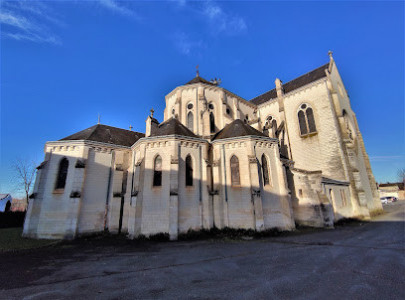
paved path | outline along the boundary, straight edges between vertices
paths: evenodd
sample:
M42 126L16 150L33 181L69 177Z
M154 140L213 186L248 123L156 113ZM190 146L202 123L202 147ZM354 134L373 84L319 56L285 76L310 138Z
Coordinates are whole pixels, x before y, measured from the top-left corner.
M386 213L369 223L354 223L331 230L316 231L248 241L218 240L175 242L148 242L116 241L116 245L101 245L93 241L86 242L82 241L55 247L19 253L4 253L0 255L0 299L153 299L157 298L172 299L359 299L405 299L405 201L384 206Z

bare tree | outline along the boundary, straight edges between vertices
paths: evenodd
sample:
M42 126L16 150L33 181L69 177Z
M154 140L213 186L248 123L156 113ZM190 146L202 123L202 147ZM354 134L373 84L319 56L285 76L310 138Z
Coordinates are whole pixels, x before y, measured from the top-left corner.
M13 167L16 173L18 188L20 190L24 190L27 204L28 206L29 198L29 194L34 181L35 176L36 172L36 166L35 162L21 159L16 159L13 165Z
M400 168L399 170L398 168L397 175L400 182L404 182L405 184L405 168Z

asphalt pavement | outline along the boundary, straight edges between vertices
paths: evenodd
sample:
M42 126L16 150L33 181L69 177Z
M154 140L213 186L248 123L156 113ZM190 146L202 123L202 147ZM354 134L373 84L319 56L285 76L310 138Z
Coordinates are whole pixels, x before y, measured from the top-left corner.
M212 239L174 242L114 241L107 245L94 242L79 241L41 249L11 253L0 253L0 299L326 299L405 299L405 201L384 205L385 214L373 218L371 222L353 222L327 230L306 231L283 236L248 240Z

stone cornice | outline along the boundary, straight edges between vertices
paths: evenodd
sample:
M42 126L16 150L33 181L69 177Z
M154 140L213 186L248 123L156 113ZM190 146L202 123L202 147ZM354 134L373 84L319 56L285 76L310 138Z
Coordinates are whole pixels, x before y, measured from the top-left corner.
M105 147L113 149L131 149L131 147L119 145L117 145L105 143L95 141L81 140L66 140L62 141L49 141L45 143L45 148L48 146L67 146L65 145L74 146L88 146Z
M158 136L144 137L139 139L135 144L131 146L131 150L132 149L138 146L138 144L140 144L144 142L157 141L162 140L166 141L171 140L171 141L176 140L184 140L191 141L199 143L209 143L207 140L199 138L190 137L179 135L166 135L162 136Z
M264 141L269 142L274 144L278 144L278 139L276 138L265 137L249 135L250 136L244 136L228 138L217 140L212 141L211 143L214 144L221 144L238 141L242 140L257 141L263 142Z

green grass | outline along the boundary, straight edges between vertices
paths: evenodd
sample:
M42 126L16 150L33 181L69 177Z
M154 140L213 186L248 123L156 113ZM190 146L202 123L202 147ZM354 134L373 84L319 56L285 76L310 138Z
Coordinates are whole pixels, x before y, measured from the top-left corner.
M48 240L30 239L21 237L22 231L21 226L16 228L0 228L0 252L16 251L20 250L33 249L55 244L58 242L53 240Z

